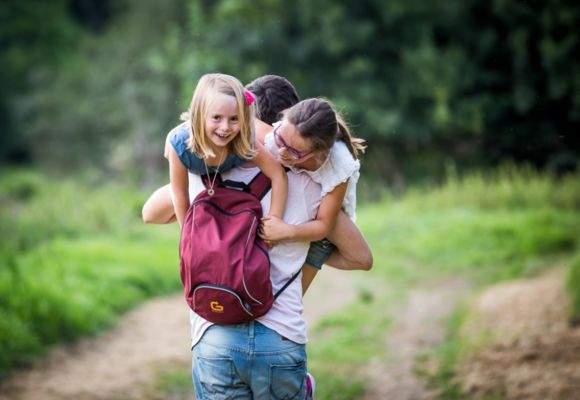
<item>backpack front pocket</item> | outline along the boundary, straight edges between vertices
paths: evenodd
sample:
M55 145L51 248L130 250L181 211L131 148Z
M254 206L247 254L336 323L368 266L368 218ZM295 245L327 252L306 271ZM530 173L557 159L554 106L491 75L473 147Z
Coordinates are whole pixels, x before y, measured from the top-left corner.
M209 284L201 284L194 289L193 296L193 311L208 321L218 324L236 324L251 321L254 317L241 297L234 291L228 288Z

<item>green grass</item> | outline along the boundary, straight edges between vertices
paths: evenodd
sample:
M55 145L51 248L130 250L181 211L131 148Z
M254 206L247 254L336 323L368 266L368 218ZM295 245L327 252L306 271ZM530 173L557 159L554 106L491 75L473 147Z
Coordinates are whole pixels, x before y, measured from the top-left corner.
M357 300L340 311L321 320L312 330L307 348L309 368L316 378L318 400L335 399L348 400L360 398L365 389L364 372L371 360L381 361L389 358L386 339L397 311L412 288L449 277L462 276L477 288L500 281L535 275L573 254L578 246L578 227L580 223L580 178L575 176L558 180L525 168L505 167L486 176L477 173L458 180L452 172L448 184L435 188L413 189L400 199L386 198L377 204L368 204L358 210L358 223L373 249L375 263L372 271L366 274L373 283L368 287L360 288ZM474 349L457 335L467 312L461 307L449 321L448 340L432 354L425 355L427 360L435 359L438 366L436 373L427 373L448 399L460 399L465 397L458 388L453 374L461 356ZM580 262L576 261L569 279L570 293L580 299Z
M186 373L187 368L183 368L182 366L168 366L170 367L165 367L163 371L159 371L156 381L153 384L152 394L151 398L176 399L193 399L195 395L192 383L192 378L190 373Z
M315 377L317 384L316 399L337 399L346 400L359 398L364 392L365 383L362 370L373 357L380 353L384 343L383 337L392 322L389 316L387 304L396 304L394 300L397 294L395 291L384 291L370 295L365 291L359 289L359 295L357 300L342 310L321 320L311 332L307 348L308 352L308 369Z
M580 324L580 251L571 263L567 277L566 287L570 296L571 302L571 319L572 323L576 324Z
M363 296L349 308L320 322L309 344L309 364L318 381L317 399L356 399L365 386L360 380L360 371L373 357L388 358L388 350L384 344L389 331L391 308L401 304L410 289L418 285L454 276L462 276L477 288L500 281L535 275L573 254L578 249L580 218L580 180L578 176L557 179L523 168L505 167L486 176L477 173L458 180L452 173L447 184L437 188L411 190L401 199L388 198L358 210L358 223L373 249L375 264L369 276L383 282L385 294L372 296ZM448 398L462 398L455 384L453 372L461 354L467 350L456 334L463 322L464 314L460 309L450 323L449 340L435 353L439 369L436 382ZM569 278L571 295L580 298L580 262L577 262ZM332 387L336 382L343 382L339 390Z
M49 344L71 341L81 336L95 334L112 324L120 314L147 298L176 290L179 286L177 251L177 232L175 226L149 229L141 221L139 216L141 205L145 196L135 190L109 184L96 186L94 182L85 186L71 180L59 181L27 171L15 171L0 177L0 231L2 238L0 245L0 362L0 378L18 366L25 365L44 352Z
M391 318L412 287L452 276L461 276L480 287L499 281L534 275L562 260L570 259L578 250L580 218L580 179L579 175L558 179L526 169L507 167L486 175L475 174L459 179L451 169L449 181L440 187L409 190L404 197L358 207L358 223L373 249L375 264L368 276L377 286L360 289L358 298L353 304L321 321L314 329L308 346L309 368L317 378L317 399L356 399L364 390L363 369L371 359L388 357L385 339L392 324ZM72 340L82 335L93 334L112 324L119 314L147 298L180 287L177 271L177 227L144 226L138 217L146 194L125 186L88 180L84 185L72 180L59 181L34 173L17 171L0 176L0 350L0 370L4 373L37 357L50 343ZM441 368L438 383L451 395L453 391L453 371L463 345L455 337L463 318L460 311L452 322L449 341L438 351ZM568 275L568 289L573 301L575 319L580 313L580 262L577 257ZM161 386L168 389L189 383L189 373L184 371L185 378L173 375L162 377Z

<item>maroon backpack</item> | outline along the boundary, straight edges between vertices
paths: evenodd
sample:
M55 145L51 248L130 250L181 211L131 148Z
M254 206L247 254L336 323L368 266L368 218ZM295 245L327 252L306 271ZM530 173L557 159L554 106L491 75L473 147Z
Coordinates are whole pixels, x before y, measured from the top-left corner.
M261 171L249 184L231 181L222 181L221 175L214 176L212 180L217 179L216 186L211 189L208 175L203 175L202 179L207 189L201 192L193 201L187 213L181 230L180 249L180 272L187 303L193 311L210 322L221 324L235 324L250 321L263 315L270 309L276 297L288 286L289 282L274 295L270 279L270 262L266 244L256 235L262 216L262 209L260 201L270 189L270 180Z

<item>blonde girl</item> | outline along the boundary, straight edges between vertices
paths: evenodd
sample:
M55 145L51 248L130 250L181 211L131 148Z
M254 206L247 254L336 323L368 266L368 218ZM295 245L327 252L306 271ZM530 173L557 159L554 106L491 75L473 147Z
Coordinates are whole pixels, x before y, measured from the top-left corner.
M166 142L165 155L169 162L170 181L176 218L181 226L192 199L189 195L189 181L188 172L198 175L209 174L211 187L215 181L214 174L225 172L249 160L253 161L272 181L272 194L270 216L282 219L287 195L287 177L283 168L263 146L255 140L254 123L254 96L246 90L236 78L223 74L206 74L199 81L195 89L189 110L181 117L186 121L171 131Z

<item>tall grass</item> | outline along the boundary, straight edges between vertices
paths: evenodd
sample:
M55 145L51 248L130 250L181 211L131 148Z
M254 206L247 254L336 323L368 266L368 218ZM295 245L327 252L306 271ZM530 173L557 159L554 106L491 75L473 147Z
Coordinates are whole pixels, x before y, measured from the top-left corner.
M134 189L112 184L96 185L94 181L83 184L71 180L57 181L36 173L27 171L15 171L0 176L0 232L2 239L0 246L0 356L0 377L15 367L25 364L40 354L52 343L74 340L81 335L93 334L112 324L119 314L146 298L175 290L179 287L177 268L177 234L175 226L146 229L140 219L140 211L145 195Z
M356 399L362 390L359 371L373 358L389 357L389 348L384 345L394 315L393 308L402 302L412 288L450 277L463 277L477 287L500 281L533 275L571 257L579 246L580 220L580 180L578 175L561 178L555 178L530 169L507 166L487 174L475 173L459 179L451 168L447 183L439 187L411 189L402 199L386 198L381 202L358 209L358 223L373 249L375 264L370 274L376 282L381 282L382 295L363 296L345 312L321 322L309 343L310 366L318 381L317 399ZM459 344L451 339L441 351L441 362L445 364L438 377L446 384L451 380ZM576 263L569 287L572 295L580 298L579 269ZM459 312L452 321L451 338L463 321ZM335 380L343 383L337 394L333 387ZM329 331L326 327L330 322L338 328ZM453 387L448 386L445 392L452 396ZM368 355L369 345L374 351L373 356Z
M580 250L577 255L570 265L569 272L567 276L567 280L566 285L571 301L571 319L572 323L576 325L580 325Z
M410 291L424 284L433 284L450 277L462 277L478 287L498 281L536 274L562 260L568 260L578 247L580 219L580 180L578 175L557 179L529 168L506 166L496 171L471 174L460 179L450 167L448 181L440 187L412 189L400 198L385 197L382 201L359 208L357 222L373 249L375 263L371 273L324 270L325 274L348 273L369 277L369 286L354 289L359 292L356 302L323 319L311 331L308 347L308 368L317 379L316 399L349 400L363 396L369 369L389 359L388 335L395 317ZM439 370L437 376L447 398L464 398L453 384L455 363L463 345L456 337L462 324L464 312L458 311L450 322L450 339L438 352ZM580 262L576 262L570 279L570 292L580 298ZM190 385L184 372L182 384Z
M575 176L558 179L526 169L518 170L513 167L506 167L486 176L476 173L460 180L451 175L446 185L433 189L412 190L401 200L389 199L360 211L359 224L370 240L375 256L379 263L376 269L379 273L406 276L410 279L427 274L467 273L483 283L512 278L534 273L550 257L573 251L578 246L580 214L580 180Z
M309 344L309 367L317 378L319 399L355 399L365 390L360 371L372 359L388 356L388 349L384 344L398 306L413 286L451 276L463 276L478 285L535 274L562 259L569 259L578 249L580 218L580 176L573 176L557 179L526 168L505 167L489 174L473 174L459 179L451 168L448 183L436 188L411 190L401 199L386 198L380 202L360 208L358 223L373 249L376 264L370 274L375 286L361 289L358 300L340 313L328 317L315 328ZM19 172L0 176L0 329L0 370L5 372L36 357L49 344L96 332L114 321L115 316L147 297L178 288L176 226L147 228L140 221L139 213L146 194L112 183L95 189L95 183L83 184L72 181L56 181L34 173ZM571 270L568 284L578 315L580 292L580 263L576 260ZM452 367L454 352L450 345L446 357ZM453 326L462 324L459 317Z

